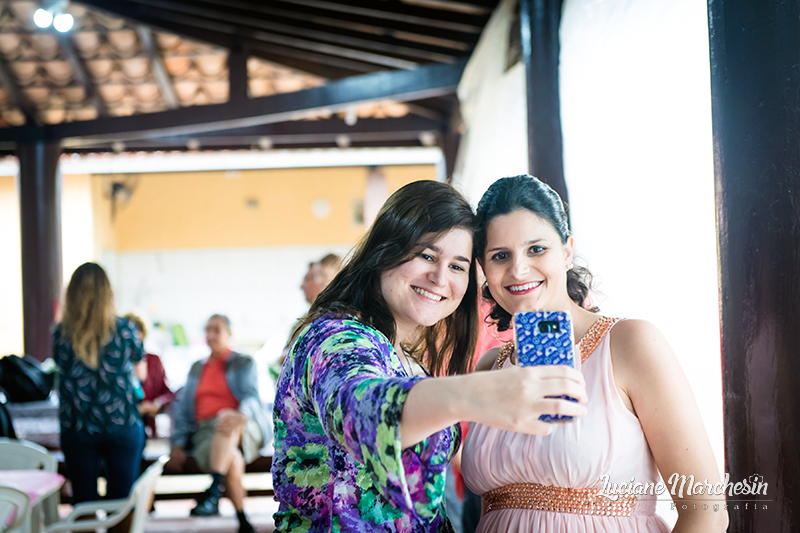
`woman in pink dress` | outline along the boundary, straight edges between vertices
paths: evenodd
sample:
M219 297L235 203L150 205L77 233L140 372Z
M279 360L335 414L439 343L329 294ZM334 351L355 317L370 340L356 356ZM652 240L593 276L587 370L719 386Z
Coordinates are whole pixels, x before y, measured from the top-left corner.
M652 325L640 320L622 320L599 315L596 309L586 310L590 276L587 270L573 265L573 244L562 202L551 188L530 175L499 179L486 192L478 205L478 228L475 239L476 252L487 279L483 294L496 303L490 316L500 331L508 330L513 312L532 310L568 310L571 314L588 395L587 416L571 422L550 425L550 434L536 436L528 429L509 431L472 423L463 449L462 470L466 485L482 497L483 513L478 532L667 532L669 526L655 514L655 499L670 497L645 488L659 483L659 469L667 479L674 473L714 484L720 482L717 466L688 382L662 334ZM721 509L715 512L706 495L683 496L686 501L677 506L679 517L674 531L707 533L727 529L727 513ZM516 366L513 342L485 352L476 370L508 370ZM612 491L608 483L633 485L633 491Z

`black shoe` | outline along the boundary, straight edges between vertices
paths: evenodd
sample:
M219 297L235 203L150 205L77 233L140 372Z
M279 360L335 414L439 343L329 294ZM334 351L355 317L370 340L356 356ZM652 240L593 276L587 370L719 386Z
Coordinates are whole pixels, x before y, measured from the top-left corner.
M219 497L213 494L206 492L197 501L197 505L191 510L190 515L193 516L201 516L205 517L210 516L215 516L220 514L219 509Z
M243 521L245 522L240 522L238 533L255 533L255 529L249 521Z

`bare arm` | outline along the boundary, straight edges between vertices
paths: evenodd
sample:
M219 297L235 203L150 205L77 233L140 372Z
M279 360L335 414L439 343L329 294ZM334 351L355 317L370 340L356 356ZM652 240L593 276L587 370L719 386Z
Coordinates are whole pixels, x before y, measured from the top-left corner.
M543 414L557 414L575 416L583 416L586 412L584 404L587 400L583 377L579 372L564 366L542 366L525 368L512 368L497 372L479 372L462 376L426 379L420 381L411 388L403 408L401 420L401 442L403 449L414 445L430 435L461 421L473 421L505 430L538 435L549 435L554 426L537 419ZM544 397L565 395L578 399L580 404L561 399Z
M694 475L695 481L707 480L712 485L720 481L718 468L690 386L664 336L651 323L635 320L626 320L616 325L611 334L611 349L614 375L624 401L628 399L641 423L643 430L660 471L670 490L669 477L676 473L680 476ZM712 496L706 494L690 495L684 494L682 500L690 500L687 511L678 506L679 517L673 533L726 531L728 522L727 511L702 510L702 505L714 503L703 500Z
M148 372L147 369L147 364L146 359L142 359L142 360L134 364L134 373L138 380L143 384L147 379Z

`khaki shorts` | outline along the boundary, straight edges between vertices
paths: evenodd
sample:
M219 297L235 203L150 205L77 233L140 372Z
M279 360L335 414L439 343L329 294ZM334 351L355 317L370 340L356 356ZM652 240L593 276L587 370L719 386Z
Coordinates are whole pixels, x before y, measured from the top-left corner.
M210 450L215 430L217 417L198 422L198 430L192 435L192 441L193 447L192 454L201 470L206 471L210 471ZM263 436L260 428L255 421L248 420L243 429L240 447L246 465L258 458L260 449L263 445Z

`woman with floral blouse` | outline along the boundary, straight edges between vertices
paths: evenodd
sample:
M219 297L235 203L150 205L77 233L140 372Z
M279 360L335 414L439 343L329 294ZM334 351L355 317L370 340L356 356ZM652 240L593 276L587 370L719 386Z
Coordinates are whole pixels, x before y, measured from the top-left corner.
M445 470L461 441L458 421L470 420L505 429L545 435L552 427L537 418L547 412L581 417L585 412L585 388L580 373L565 367L516 368L513 372L463 375L470 367L478 326L476 267L472 259L474 215L467 201L448 184L422 180L403 187L389 198L349 261L319 297L294 332L294 342L281 372L275 406L275 451L272 471L275 494L280 506L274 517L277 532L355 531L418 532L452 531L444 506ZM551 397L564 395L579 399L581 404Z

